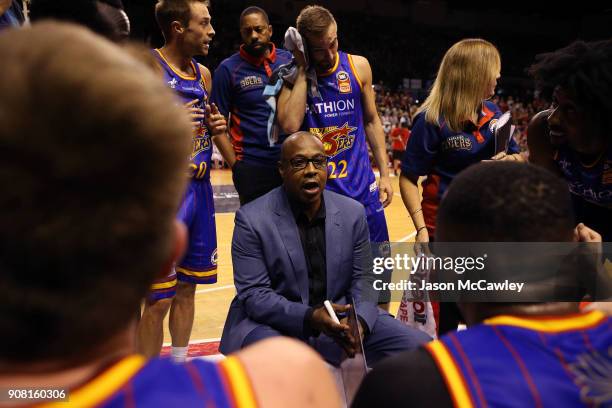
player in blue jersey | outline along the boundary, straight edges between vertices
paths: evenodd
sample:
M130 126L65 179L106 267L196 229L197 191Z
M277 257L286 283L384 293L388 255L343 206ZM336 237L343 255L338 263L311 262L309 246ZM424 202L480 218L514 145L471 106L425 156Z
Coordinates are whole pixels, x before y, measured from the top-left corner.
M579 41L557 51L542 55L530 69L543 93L553 92L553 107L534 116L528 130L529 161L547 168L562 176L568 183L573 198L577 221L586 223L602 234L604 241L612 241L612 97L612 40L588 43Z
M239 195L241 205L245 204L281 185L282 181L277 169L277 164L280 158L280 146L287 135L268 136L268 125L271 109L264 97L263 90L274 70L280 66L289 62L292 57L288 51L277 48L271 40L272 30L267 13L259 7L252 6L245 9L240 16L240 34L243 41L239 51L223 61L215 71L211 98L222 114L229 118L229 140L225 134L214 138L215 143L226 160L232 168L234 185Z
M217 249L213 194L210 179L210 169L212 150L211 135L224 133L226 129L225 120L215 107L208 104L208 97L211 86L211 75L207 68L197 63L193 57L197 55L206 55L215 32L212 26L207 0L161 0L155 6L156 17L165 39L164 47L153 51L160 64L165 82L178 96L178 102L189 107L194 128L192 150L189 156L189 172L190 182L180 207L178 217L188 228L189 242L186 254L177 264L173 273L155 282L144 309L139 329L139 347L146 356L153 356L160 352L163 339L162 323L166 313L170 310L169 326L172 339L172 354L179 362L185 359L194 318L194 301L196 284L216 283Z
M440 199L455 176L469 166L486 159L491 159L495 153L494 125L501 114L497 106L486 99L494 95L496 84L501 68L500 55L494 45L482 39L467 39L454 44L445 54L430 93L414 118L412 132L401 164L400 188L403 200L417 232L415 240L420 243L428 243L435 231L435 220ZM433 304L440 333L455 329L458 321L458 314L455 305L442 303L440 307L444 309L438 314L438 305ZM512 139L508 148L511 154L519 154L518 145ZM418 179L423 176L427 177L422 183L422 199L418 186ZM518 158L514 155L508 158Z
M562 407L607 406L612 402L610 391L612 360L612 319L597 311L580 313L577 303L466 303L459 304L469 329L448 334L416 351L391 358L377 366L365 380L355 400L354 408L377 406L404 406L408 400L411 407ZM571 200L565 183L549 171L529 165L505 162L475 164L456 177L440 204L436 240L443 242L489 242L510 241L533 242L557 242L577 240L588 242L601 242L601 236L583 225L575 231ZM556 285L546 284L541 287L542 300L552 300ZM495 271L485 270L482 279L495 278ZM565 270L562 277L575 278L574 271ZM580 275L589 274L588 270L579 270Z
M0 47L5 58L20 61L18 69L5 69L0 79L1 128L0 209L0 245L3 283L0 287L0 387L3 391L3 407L38 403L31 399L39 394L62 399L51 406L72 407L287 407L339 407L336 386L326 365L306 346L288 339L276 339L253 346L218 363L199 360L177 365L169 359L147 359L134 353L134 312L156 276L164 276L187 246L185 227L174 217L185 185L185 157L191 151L191 130L183 109L173 105L174 96L147 67L127 55L123 50L87 30L66 24L44 23L27 30L12 30L0 35ZM46 107L33 118L31 112L41 103ZM8 389L25 391L10 394Z
M281 127L288 133L305 130L316 135L323 141L326 153L329 157L327 188L358 201L365 206L370 236L372 243L386 243L389 239L383 207L389 205L393 197L393 190L390 182L384 132L375 105L375 97L372 85L372 73L368 60L362 56L352 55L338 50L337 25L333 16L328 10L320 6L306 6L299 14L296 25L302 37L307 43L309 64L316 72L318 91L321 97L312 95L307 91L306 66L303 54L296 50L295 56L298 67L297 78L292 86L285 83L278 97L277 119ZM370 147L380 174L378 185L371 167L366 142Z

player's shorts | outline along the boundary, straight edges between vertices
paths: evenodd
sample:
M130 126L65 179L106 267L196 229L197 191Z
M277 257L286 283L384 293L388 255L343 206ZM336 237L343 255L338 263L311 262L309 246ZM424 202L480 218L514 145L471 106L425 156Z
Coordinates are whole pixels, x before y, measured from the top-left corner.
M217 244L213 192L210 180L191 181L189 185L177 216L188 228L189 239L187 252L183 258L175 267L178 280L198 284L211 284L217 282Z
M369 204L365 205L366 217L368 225L373 256L378 257L380 256L385 257L390 257L389 235L383 206L378 199L378 189L376 192L376 201L371 201ZM379 291L378 303L382 304L390 302L391 296L389 290ZM391 281L393 271L390 269L385 269L383 273L376 278L387 283Z
M392 150L392 156L393 160L397 160L401 161L403 157L404 154L404 150Z
M209 180L202 181L191 181L186 192L177 216L187 227L189 239L187 252L182 260L175 266L174 270L168 277L154 281L147 299L154 302L160 299L173 297L176 293L177 280L198 284L211 284L217 282L217 247L215 217L212 187Z
M147 299L151 304L159 300L164 299L171 298L175 296L176 292L177 280L177 274L173 271L168 277L161 279L156 280L152 285L148 295Z
M369 203L365 204L365 209L371 243L384 243L389 241L389 235L383 206L378 199L378 191L376 191L376 200L373 200Z

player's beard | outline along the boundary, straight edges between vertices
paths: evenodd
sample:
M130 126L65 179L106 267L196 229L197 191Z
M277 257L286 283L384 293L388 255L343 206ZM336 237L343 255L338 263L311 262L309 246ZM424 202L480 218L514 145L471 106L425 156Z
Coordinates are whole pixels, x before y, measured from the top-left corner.
M269 49L269 44L262 43L258 42L247 45L245 43L245 49L249 54L254 56L256 57L260 57L264 55Z

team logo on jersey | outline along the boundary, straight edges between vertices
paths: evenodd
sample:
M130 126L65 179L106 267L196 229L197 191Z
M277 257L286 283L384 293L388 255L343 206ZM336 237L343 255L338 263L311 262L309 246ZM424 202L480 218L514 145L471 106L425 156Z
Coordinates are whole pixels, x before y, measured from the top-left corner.
M580 396L581 400L585 405L598 406L608 406L607 403L611 401L610 396L610 378L612 378L612 348L602 353L597 352L580 354L576 356L575 362L569 365L569 370L572 374L574 383L580 388Z
M178 82L176 78L172 78L169 82L168 80L168 85L169 85L171 89L176 89Z
M332 157L352 147L355 139L355 134L353 133L357 128L349 126L347 121L342 127L332 126L334 127L320 128L311 128L310 132L314 134L320 138L323 144L326 156Z
M211 256L210 260L212 265L217 265L218 257L218 252L216 247L215 249L211 255Z
M347 72L343 71L339 71L336 75L337 83L339 92L342 93L351 93L351 87L350 78Z
M193 140L193 145L192 152L189 159L193 159L200 153L211 148L210 138L209 136L207 127L203 124L201 124L196 131Z
M457 134L457 135L449 137L443 141L441 146L443 150L462 150L471 151L473 144L471 139L461 134Z
M243 89L248 87L257 86L261 86L263 85L263 81L261 77L257 76L247 76L240 81L240 87Z

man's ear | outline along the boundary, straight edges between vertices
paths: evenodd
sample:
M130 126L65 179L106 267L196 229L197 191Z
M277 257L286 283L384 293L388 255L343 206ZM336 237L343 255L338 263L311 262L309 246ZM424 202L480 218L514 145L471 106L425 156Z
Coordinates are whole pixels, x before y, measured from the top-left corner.
M181 35L184 33L185 29L182 24L178 21L173 21L171 24L171 29L175 34L176 35Z
M272 37L273 33L273 29L272 25L269 25L268 28L270 32L270 37Z
M181 260L186 251L188 236L187 228L181 220L174 219L173 224L172 232L173 237L171 245L172 246L169 258L163 262L161 270L157 273L156 279L161 279L169 276L174 264Z
M283 164L280 160L277 164L277 166L279 173L282 179L283 177L284 179L284 171Z

